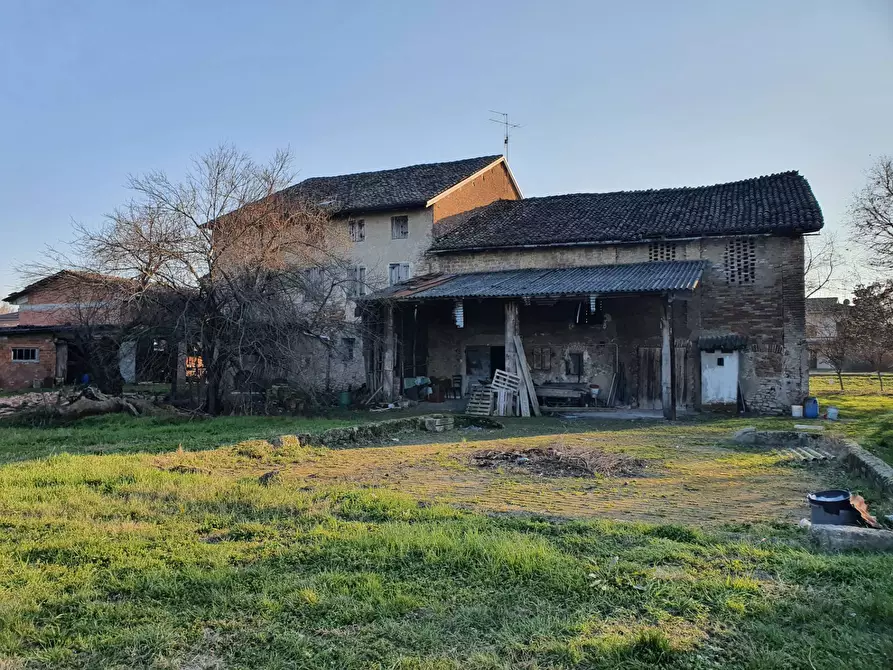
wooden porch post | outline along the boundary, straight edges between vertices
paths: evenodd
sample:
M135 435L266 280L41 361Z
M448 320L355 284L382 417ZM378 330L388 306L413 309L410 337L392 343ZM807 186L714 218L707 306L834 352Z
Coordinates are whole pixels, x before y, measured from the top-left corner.
M673 297L668 295L664 304L664 313L661 321L662 333L661 370L662 404L664 417L669 420L676 420L676 401L675 356L673 313Z
M515 343L515 336L519 335L518 306L517 301L511 300L506 300L505 305L505 371L515 375L519 374Z
M386 303L383 308L384 312L383 327L382 383L382 391L384 402L392 402L395 400L394 367L395 357L394 316L394 309L392 303Z

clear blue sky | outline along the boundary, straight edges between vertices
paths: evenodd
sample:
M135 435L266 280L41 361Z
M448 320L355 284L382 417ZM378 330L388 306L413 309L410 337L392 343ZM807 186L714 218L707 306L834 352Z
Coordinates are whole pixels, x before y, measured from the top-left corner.
M287 144L293 149L302 176L344 173L501 152L501 129L488 121L488 109L506 110L524 126L515 133L508 158L526 195L706 184L798 168L810 180L831 227L841 226L849 200L875 156L893 153L893 1L879 1L539 2L507 1L301 2L5 0L0 7L0 220L0 288L4 292L20 282L14 266L38 257L44 244L69 239L71 219L93 223L126 199L125 176L159 168L177 176L192 156L227 141L261 159Z

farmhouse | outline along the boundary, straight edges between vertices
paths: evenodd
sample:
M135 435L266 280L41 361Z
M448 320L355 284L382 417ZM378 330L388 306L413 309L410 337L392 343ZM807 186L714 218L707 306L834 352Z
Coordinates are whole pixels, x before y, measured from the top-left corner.
M129 283L121 278L69 270L63 270L33 282L5 297L3 301L17 306L18 310L0 319L0 389L38 388L79 382L86 373L96 374L98 359L106 364L98 367L119 371L124 382L164 378L173 367L165 352L167 343L149 338L137 338L121 343L120 331L128 309L120 291Z
M794 171L735 182L701 187L606 193L589 193L498 201L436 221L427 255L431 271L374 293L365 300L366 317L380 335L368 356L369 383L391 398L416 376L446 379L463 395L500 369L516 371L523 353L539 396L549 398L585 397L588 390L598 386L598 402L660 410L673 417L677 409L743 408L766 413L781 413L808 394L808 364L805 331L804 236L823 227L822 213L807 181Z

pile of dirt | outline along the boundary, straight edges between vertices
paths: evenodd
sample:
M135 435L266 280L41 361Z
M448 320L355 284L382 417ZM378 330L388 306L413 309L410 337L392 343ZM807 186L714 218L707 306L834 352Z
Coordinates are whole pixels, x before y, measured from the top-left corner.
M596 449L573 448L559 449L550 447L508 451L490 450L480 450L472 454L472 462L479 467L506 467L519 468L539 475L553 477L582 477L599 475L610 476L631 476L639 474L646 466L646 460L621 453L604 452Z

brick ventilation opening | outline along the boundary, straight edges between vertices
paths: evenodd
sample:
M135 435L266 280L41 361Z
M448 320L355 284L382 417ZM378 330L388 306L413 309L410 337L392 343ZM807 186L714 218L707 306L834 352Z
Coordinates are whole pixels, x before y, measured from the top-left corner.
M676 243L653 243L649 245L649 261L676 261Z
M755 280L755 267L756 263L755 240L751 239L735 239L727 242L723 258L725 275L727 284L752 284Z

